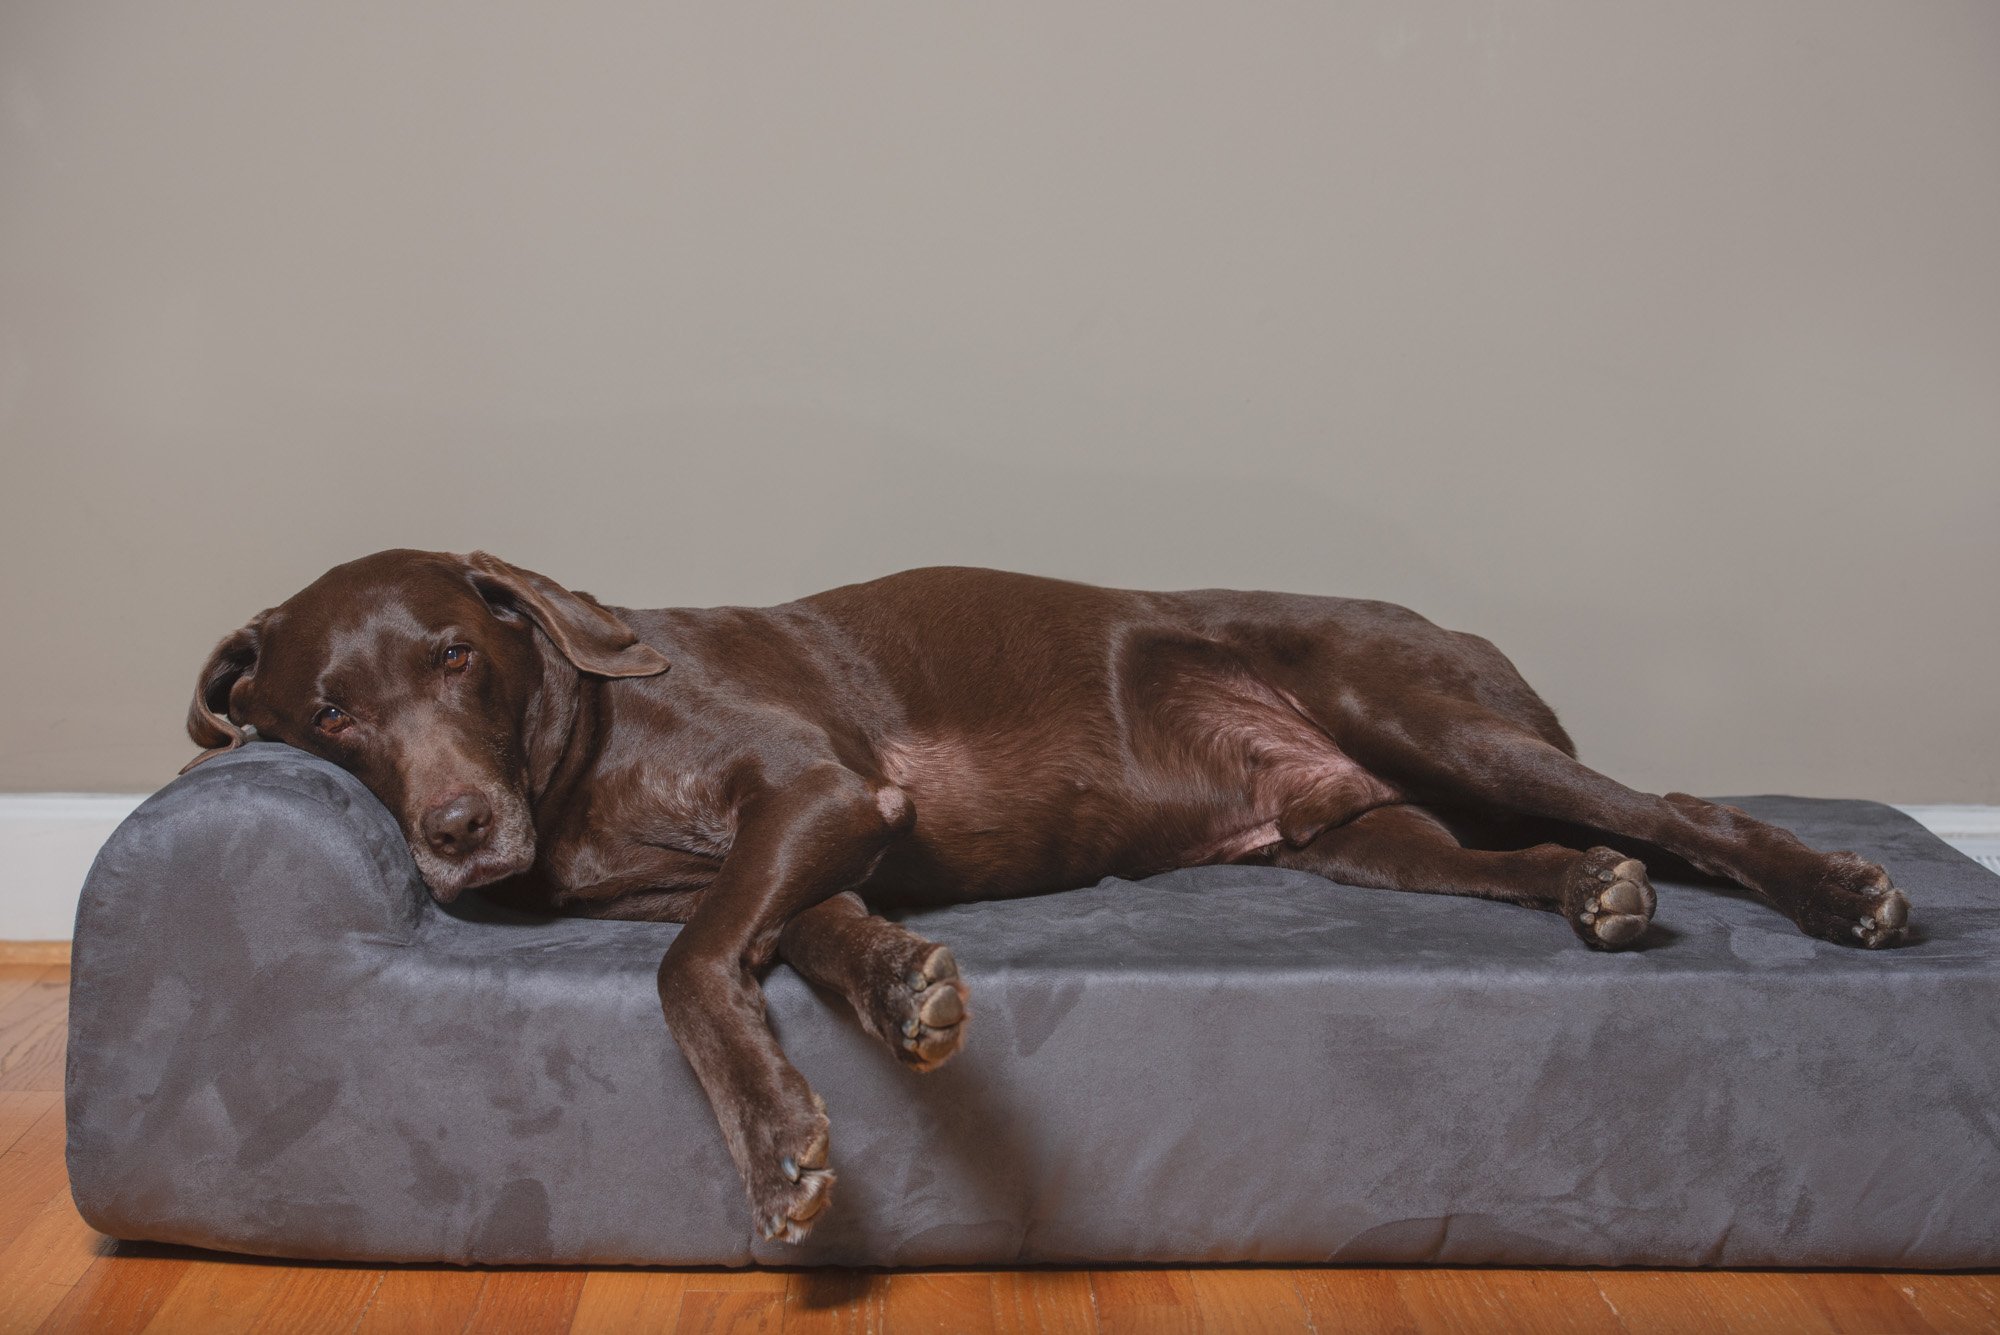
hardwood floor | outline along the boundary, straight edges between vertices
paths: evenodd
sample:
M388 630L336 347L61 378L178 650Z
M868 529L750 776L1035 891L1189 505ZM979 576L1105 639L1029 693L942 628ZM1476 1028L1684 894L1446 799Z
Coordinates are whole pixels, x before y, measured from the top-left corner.
M957 1272L513 1270L287 1264L112 1242L91 1231L73 1211L64 1174L61 1093L68 973L62 965L0 964L0 1335L10 1332L300 1332L566 1331L961 1332L1046 1330L1062 1332L1472 1332L1945 1332L2000 1331L2000 1275L1980 1274L1297 1268L1237 1268Z

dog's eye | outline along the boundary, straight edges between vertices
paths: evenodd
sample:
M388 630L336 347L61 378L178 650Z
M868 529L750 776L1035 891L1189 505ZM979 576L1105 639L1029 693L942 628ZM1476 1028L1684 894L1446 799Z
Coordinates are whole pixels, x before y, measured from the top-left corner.
M341 710L332 706L327 706L318 711L313 717L313 724L316 729L325 734L332 735L345 731L352 723L352 719Z
M442 666L449 671L459 671L468 666L473 656L473 651L470 646L461 643L452 645L443 650L440 661Z

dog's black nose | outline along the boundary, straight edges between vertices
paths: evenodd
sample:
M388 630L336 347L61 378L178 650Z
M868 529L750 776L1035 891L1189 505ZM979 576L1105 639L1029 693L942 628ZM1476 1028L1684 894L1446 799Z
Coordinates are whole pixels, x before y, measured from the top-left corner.
M491 835L494 816L490 803L476 792L462 792L449 797L427 811L422 820L423 834L431 849L443 856L466 857L485 847Z

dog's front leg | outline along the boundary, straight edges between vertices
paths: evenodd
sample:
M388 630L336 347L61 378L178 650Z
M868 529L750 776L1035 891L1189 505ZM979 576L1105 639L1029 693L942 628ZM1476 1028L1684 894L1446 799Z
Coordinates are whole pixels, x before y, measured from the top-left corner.
M757 793L740 806L732 849L686 926L665 953L659 972L659 992L667 1025L706 1092L748 1193L757 1226L765 1237L799 1242L829 1200L828 1125L823 1104L780 1050L768 1026L757 972L770 962L780 933L792 916L866 879L890 839L910 822L910 806L900 790L879 788L846 768L824 764Z

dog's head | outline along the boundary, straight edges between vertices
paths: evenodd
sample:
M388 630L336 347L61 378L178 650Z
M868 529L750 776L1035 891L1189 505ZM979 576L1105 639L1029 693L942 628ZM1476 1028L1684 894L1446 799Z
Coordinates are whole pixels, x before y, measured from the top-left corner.
M279 606L267 610L220 642L200 673L187 719L189 735L207 750L188 767L244 743L246 728L325 757L355 774L396 814L425 882L439 901L528 870L536 858L529 775L529 734L546 719L544 691L565 673L625 678L663 673L668 662L597 601L491 556L395 550L340 565Z

